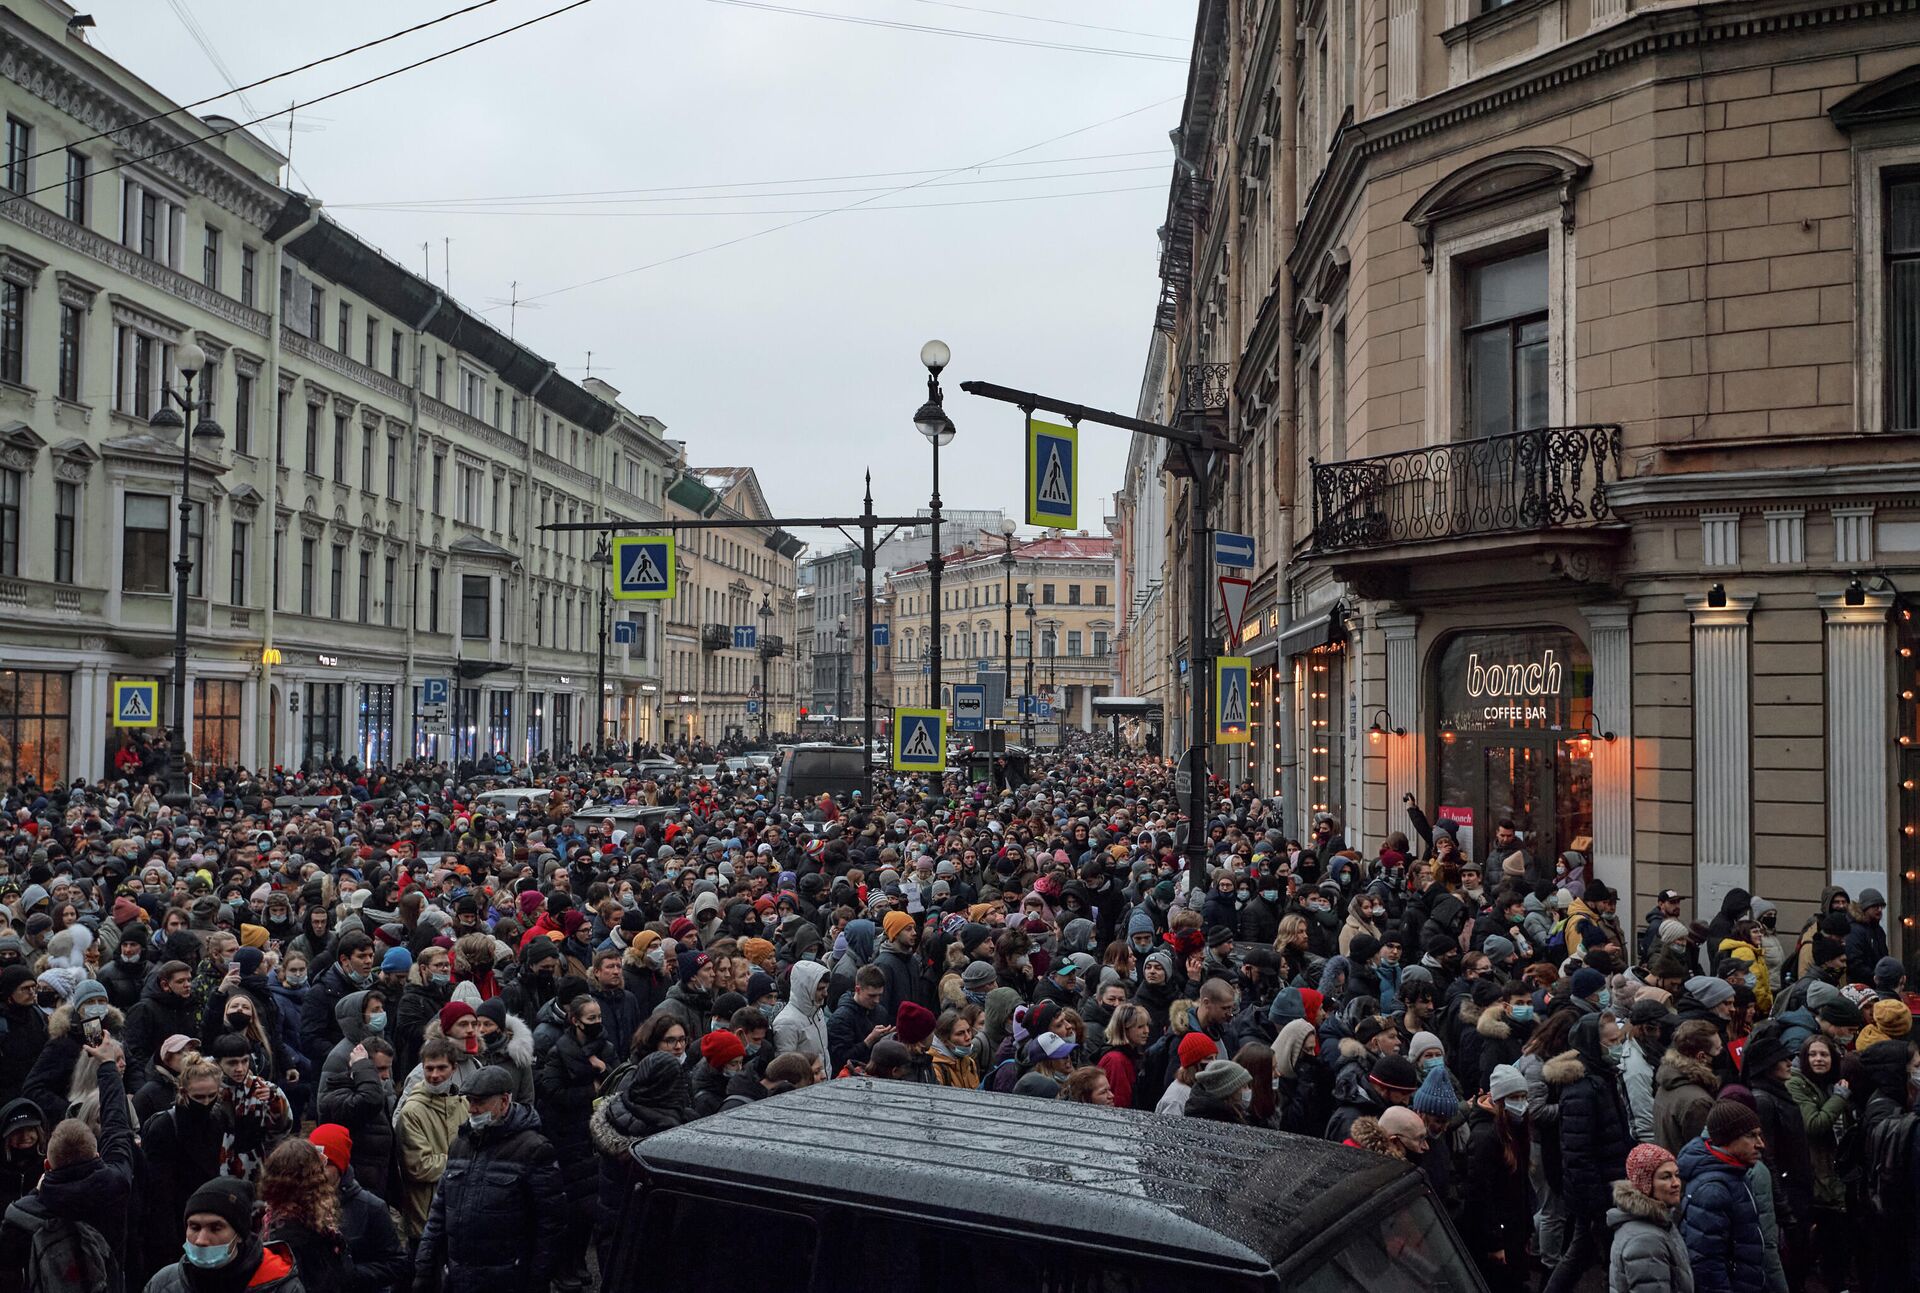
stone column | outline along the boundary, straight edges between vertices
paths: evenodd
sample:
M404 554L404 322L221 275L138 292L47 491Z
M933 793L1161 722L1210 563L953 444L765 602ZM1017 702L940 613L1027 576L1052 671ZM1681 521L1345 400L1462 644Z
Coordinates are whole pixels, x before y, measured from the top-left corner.
M1418 615L1378 615L1375 620L1383 635L1385 648L1385 690L1388 727L1405 731L1406 735L1387 735L1386 740L1385 803L1386 833L1408 829L1403 808L1403 797L1408 794L1420 795L1420 754L1426 734L1423 719L1417 645Z
M1752 846L1750 661L1750 617L1756 596L1728 593L1723 606L1710 606L1706 596L1690 596L1685 600L1692 617L1693 655L1693 752L1695 815L1695 912L1716 912L1726 892L1735 887L1750 889L1750 861Z
M1890 823L1892 716L1889 675L1890 593L1866 593L1862 605L1847 606L1845 593L1819 595L1825 623L1825 678L1829 868L1832 881L1857 896L1862 888L1873 887L1885 894L1892 890L1893 842Z
M1621 894L1626 924L1637 929L1640 918L1633 877L1633 783L1630 607L1625 604L1604 604L1583 609L1590 626L1589 645L1594 670L1592 766L1593 816L1592 872Z

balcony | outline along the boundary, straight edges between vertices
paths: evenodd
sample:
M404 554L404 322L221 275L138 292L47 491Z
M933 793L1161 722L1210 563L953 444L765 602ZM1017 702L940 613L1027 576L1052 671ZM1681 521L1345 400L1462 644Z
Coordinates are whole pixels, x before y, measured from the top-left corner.
M784 641L779 635L761 635L758 641L759 654L765 658L778 658L784 654Z
M731 625L710 623L702 626L701 635L702 649L707 651L729 649L732 645L733 633Z
M1340 462L1312 464L1313 510L1312 554L1384 554L1383 550L1423 545L1439 554L1467 546L1457 542L1500 536L1615 528L1604 487L1620 477L1621 428L1610 423L1538 429Z

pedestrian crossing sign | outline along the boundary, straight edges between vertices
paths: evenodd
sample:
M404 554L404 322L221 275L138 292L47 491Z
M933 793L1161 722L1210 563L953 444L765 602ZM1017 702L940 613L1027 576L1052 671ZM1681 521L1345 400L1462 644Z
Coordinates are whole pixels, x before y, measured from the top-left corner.
M614 539L612 546L614 586L612 596L619 600L671 599L676 593L675 540L667 536L626 536Z
M947 731L947 714L942 710L932 710L896 708L892 712L892 766L895 771L943 773L946 769Z
M154 727L158 725L157 710L158 683L154 681L121 681L113 684L114 714L114 725L121 727Z
M1219 744L1250 743L1249 702L1251 679L1251 660L1245 657L1217 657L1215 663L1214 690L1215 742Z
M1028 524L1061 529L1077 529L1077 428L1034 421L1028 420L1026 518Z

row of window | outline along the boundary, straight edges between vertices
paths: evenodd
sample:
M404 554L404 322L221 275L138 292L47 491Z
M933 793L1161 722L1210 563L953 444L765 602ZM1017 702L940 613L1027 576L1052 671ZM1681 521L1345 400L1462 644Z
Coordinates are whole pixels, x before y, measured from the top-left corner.
M998 630L958 631L941 633L943 659L982 657L992 660L1002 655L1004 638ZM906 629L895 639L895 659L901 661L918 660L931 633ZM1042 630L1039 634L1039 656L1043 658L1060 656L1061 635L1058 630ZM1080 657L1090 638L1080 630L1068 630L1064 633L1066 658ZM1110 636L1108 630L1093 630L1090 635L1091 653L1095 658L1108 656L1110 649ZM1030 639L1029 630L1016 629L1012 638L1014 657L1023 658L1029 653Z
M1002 604L1002 584L986 583L942 591L942 607L947 611ZM1051 582L1040 585L1039 605L1084 605L1082 584L1065 584L1065 603L1059 602L1057 586ZM906 596L902 598L901 614L926 614L931 598L929 593L918 597ZM1032 599L1032 586L1024 581L1015 585L1013 604L1018 607L1027 604ZM1109 605L1109 586L1104 584L1093 584L1091 605L1103 607Z
M668 649L665 654L666 675L663 681L669 692L698 692L709 695L752 695L762 679L761 662L749 657L692 650ZM786 664L780 659L770 659L765 663L768 688L777 695L790 687Z

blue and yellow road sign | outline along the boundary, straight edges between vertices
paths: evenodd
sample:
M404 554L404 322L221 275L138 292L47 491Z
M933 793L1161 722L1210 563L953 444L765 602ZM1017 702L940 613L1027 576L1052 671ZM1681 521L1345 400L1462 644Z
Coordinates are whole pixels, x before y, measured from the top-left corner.
M1251 660L1245 657L1217 657L1215 661L1214 692L1215 743L1220 744L1250 743L1250 717Z
M946 768L947 736L947 714L942 710L896 708L892 712L892 766L895 771L910 772L943 773Z
M114 726L125 727L153 727L158 725L158 681L120 681L113 684Z
M625 536L612 540L613 586L612 597L621 600L653 600L672 599L676 585L675 540L668 536Z
M1029 418L1026 457L1026 520L1031 525L1064 529L1077 529L1077 429L1035 421Z

